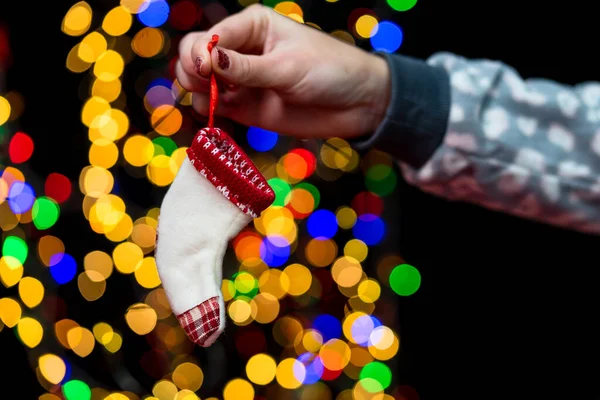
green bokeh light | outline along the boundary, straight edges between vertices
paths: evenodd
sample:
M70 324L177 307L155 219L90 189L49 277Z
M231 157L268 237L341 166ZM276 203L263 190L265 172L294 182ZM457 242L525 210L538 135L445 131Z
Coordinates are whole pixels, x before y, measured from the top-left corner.
M161 136L154 139L152 141L154 145L154 155L165 155L170 156L178 147L176 143L170 138Z
M88 385L82 381L76 380L71 380L63 385L62 390L66 400L91 400L91 391Z
M290 185L281 179L277 178L271 178L268 182L273 189L275 193L275 200L273 203L274 206L285 206L289 202L291 189Z
M34 224L38 230L43 230L51 228L57 221L59 217L60 209L57 203L53 200L47 197L39 197L35 202L32 209L32 215Z
M364 366L360 373L360 378L362 381L363 387L368 391L372 393L378 392L386 389L390 386L392 378L392 372L388 366L380 362L374 361Z
M2 256L9 256L13 257L19 261L23 265L27 259L28 253L28 247L25 241L20 238L16 236L8 236L4 242L2 249Z
M235 289L234 299L239 299L248 298L249 300L254 298L258 293L259 289L258 280L248 273L249 272L242 271L235 273L232 277L233 286ZM241 275L247 278L236 282L236 278Z
M397 179L395 171L391 167L384 164L376 164L370 168L365 175L365 184L368 190L382 197L387 195L393 192L397 183Z
M418 270L413 266L406 264L402 264L395 267L391 273L389 279L390 286L395 293L402 296L409 296L415 293L419 289L421 282L421 276Z
M418 0L387 0L388 5L393 9L397 11L407 11L411 9L416 5L417 1Z

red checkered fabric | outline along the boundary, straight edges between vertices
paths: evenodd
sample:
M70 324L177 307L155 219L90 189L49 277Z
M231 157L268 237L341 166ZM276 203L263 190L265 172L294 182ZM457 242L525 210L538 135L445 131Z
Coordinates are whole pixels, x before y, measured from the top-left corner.
M218 297L212 297L193 308L176 317L187 335L192 341L201 346L210 345L211 343L207 341L212 335L218 331L220 324L220 309Z
M272 204L275 199L274 192L264 177L248 156L225 132L218 128L210 128L206 127L199 131L187 151L188 157L195 168L215 186L224 196L241 210L253 218L257 218L259 214Z

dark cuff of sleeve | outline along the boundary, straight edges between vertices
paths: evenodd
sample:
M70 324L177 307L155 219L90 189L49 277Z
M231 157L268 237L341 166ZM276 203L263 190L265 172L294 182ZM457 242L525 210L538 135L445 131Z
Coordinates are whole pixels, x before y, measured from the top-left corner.
M448 74L443 68L431 66L423 61L410 57L385 53L375 53L385 58L390 69L392 89L390 103L383 121L376 131L366 139L353 141L351 146L360 151L375 149L386 152L398 160L407 164L416 169L421 168L430 158L443 141L447 127L450 110L450 83Z

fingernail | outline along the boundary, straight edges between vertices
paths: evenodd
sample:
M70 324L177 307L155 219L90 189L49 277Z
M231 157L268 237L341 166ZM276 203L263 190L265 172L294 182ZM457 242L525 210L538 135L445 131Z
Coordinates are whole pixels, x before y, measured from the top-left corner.
M198 56L195 61L195 64L197 72L200 76L203 76L201 69L201 68L203 64L203 58L199 56Z
M217 48L218 64L219 68L223 70L227 70L230 66L230 59L228 55L222 50L219 48Z

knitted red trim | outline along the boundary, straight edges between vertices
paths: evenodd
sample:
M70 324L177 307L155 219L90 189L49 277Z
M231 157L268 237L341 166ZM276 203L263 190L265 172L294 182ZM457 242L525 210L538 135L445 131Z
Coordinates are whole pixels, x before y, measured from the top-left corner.
M241 210L253 218L257 218L264 210L272 204L275 199L275 194L265 178L247 155L225 132L218 128L207 128L200 129L187 151L188 156L192 164L207 179L229 200Z

